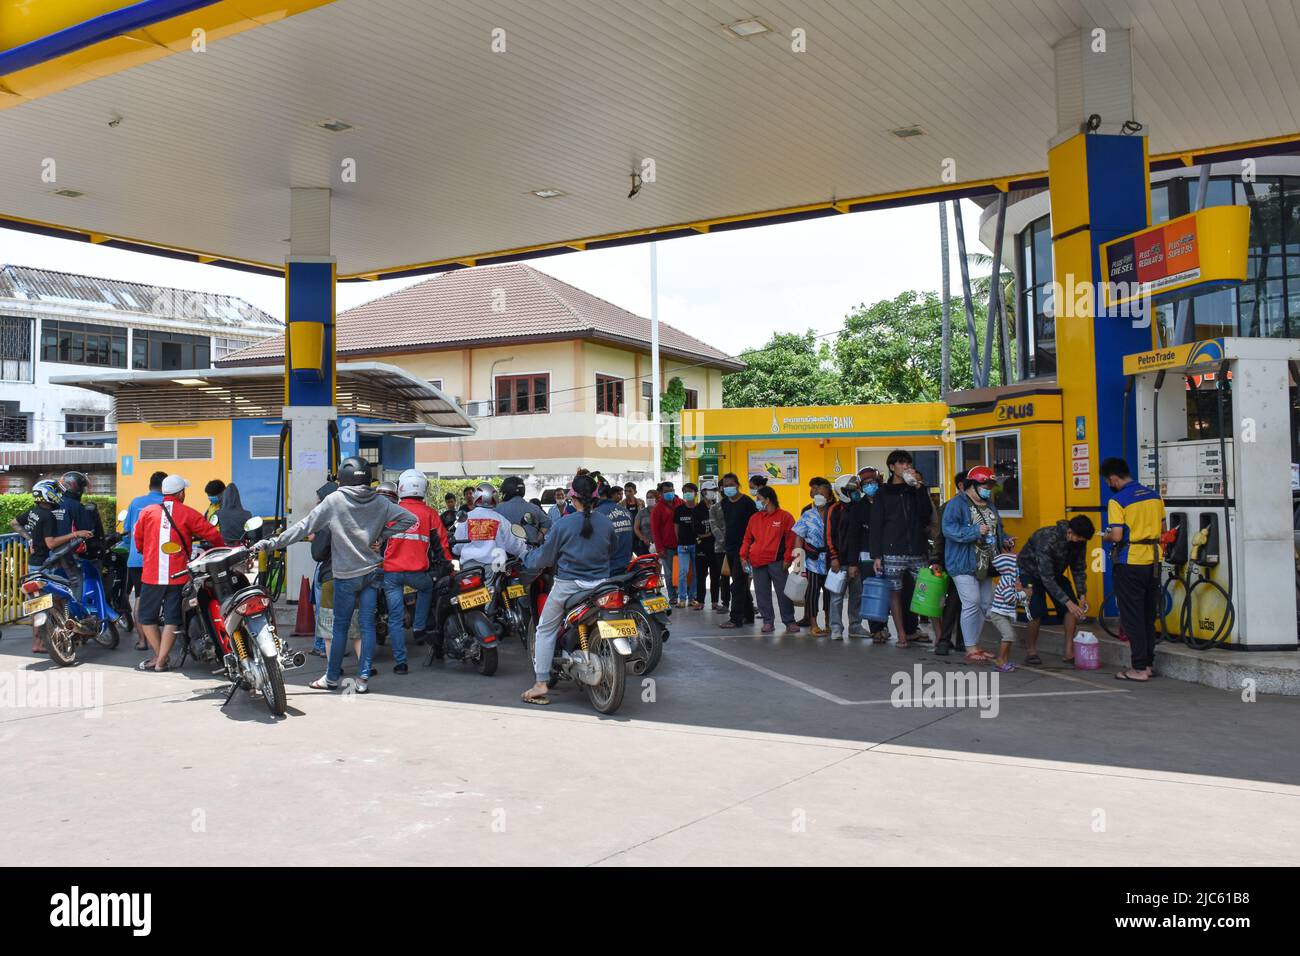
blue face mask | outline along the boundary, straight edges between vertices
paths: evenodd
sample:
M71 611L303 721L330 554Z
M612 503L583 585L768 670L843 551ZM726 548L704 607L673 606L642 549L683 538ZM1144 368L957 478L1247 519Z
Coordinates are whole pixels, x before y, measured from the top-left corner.
M728 498L735 497L738 492L738 488L734 486L723 486L723 492Z
M860 500L861 496L861 492L857 491L850 492L850 497L852 501L856 501Z
M208 495L208 500L212 503L219 503L219 496Z
M878 483L871 482L864 486L864 491L868 496L872 496L876 494L879 486Z
M675 497L675 493L671 491L664 491L661 496L663 500L669 502L673 501Z
M691 492L684 492L684 499L688 502L694 501L696 497L695 493Z
M982 499L986 500L990 499L992 495L992 490L986 487L980 487L977 492Z

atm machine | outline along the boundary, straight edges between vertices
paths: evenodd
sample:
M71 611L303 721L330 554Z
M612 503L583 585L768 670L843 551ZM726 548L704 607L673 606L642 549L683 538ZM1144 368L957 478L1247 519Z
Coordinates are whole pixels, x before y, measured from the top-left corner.
M1212 646L1246 650L1297 650L1297 566L1293 519L1293 492L1300 488L1294 451L1296 439L1291 392L1300 355L1300 340L1228 337L1125 356L1124 369L1131 389L1135 389L1139 481L1159 491L1165 502L1168 531L1162 571L1164 633L1198 647Z

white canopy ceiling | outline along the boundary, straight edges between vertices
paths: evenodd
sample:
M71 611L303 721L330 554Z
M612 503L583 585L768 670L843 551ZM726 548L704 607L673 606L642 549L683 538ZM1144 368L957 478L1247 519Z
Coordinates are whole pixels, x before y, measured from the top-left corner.
M1094 24L1132 28L1137 118L1148 126L1152 154L1173 153L1300 132L1300 18L1295 0L658 0L340 0L212 44L206 53L181 53L0 112L0 214L276 266L288 254L289 186L332 187L334 247L342 276L729 216L937 186L944 159L954 158L961 182L1043 171L1047 142L1056 132L1052 46L1061 36ZM728 35L723 24L757 16L771 31L746 40ZM628 200L631 170L649 157L657 179ZM45 158L57 161L58 187L40 179ZM791 52L791 33L805 30L807 52ZM355 127L335 134L318 127L331 118ZM344 160L355 160L356 182L341 181ZM914 125L925 135L899 139L890 131ZM504 30L505 52L492 52L494 29ZM55 187L83 192L79 199L54 195ZM559 189L559 198L537 199L539 189Z

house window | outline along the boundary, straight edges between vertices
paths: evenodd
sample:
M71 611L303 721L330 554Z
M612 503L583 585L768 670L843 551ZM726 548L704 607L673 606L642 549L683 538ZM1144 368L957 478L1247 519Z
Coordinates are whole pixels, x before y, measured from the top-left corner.
M1020 517L1023 513L1019 481L1020 442L1018 432L1005 432L991 435L961 439L959 446L959 460L962 471L980 465L987 465L993 469L999 480L999 484L994 494L994 504L1002 515L1010 517Z
M212 341L213 347L212 353L214 361L219 360L252 344L252 341L248 340L220 337L214 337ZM137 333L137 340L140 334Z
M206 369L210 367L210 342L208 337L141 329L134 332L132 347L132 365L134 369L171 371L193 369Z
M438 390L441 391L443 387L443 379L439 378L427 380L429 385Z
M24 317L0 316L0 380L14 382L32 382L31 346L33 320Z
M652 383L648 381L643 381L641 384L641 393L642 399L646 402L653 402L653 394Z
M688 389L685 389L685 401L683 407L686 410L695 410L699 408L699 393L697 389Z
M99 432L105 429L105 416L100 415L70 413L65 416L65 433L84 432ZM66 447L96 447L99 442L65 439Z
M0 442L23 443L28 443L32 442L31 435L32 413L22 413L18 402L0 402Z
M496 415L530 414L547 412L549 407L549 373L512 376L501 376L496 379Z
M620 415L624 404L624 381L620 378L597 374L596 379L596 397L597 413Z
M49 319L44 319L41 328L42 361L122 368L126 368L126 348L127 334L125 329Z

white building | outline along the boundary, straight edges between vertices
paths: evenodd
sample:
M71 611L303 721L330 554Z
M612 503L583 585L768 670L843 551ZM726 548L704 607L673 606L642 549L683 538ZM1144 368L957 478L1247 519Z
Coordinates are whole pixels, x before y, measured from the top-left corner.
M38 478L73 467L90 474L93 491L111 491L116 465L111 398L73 385L50 385L50 378L115 370L208 370L215 360L283 330L282 322L238 298L5 264L0 267L0 491L26 491Z

